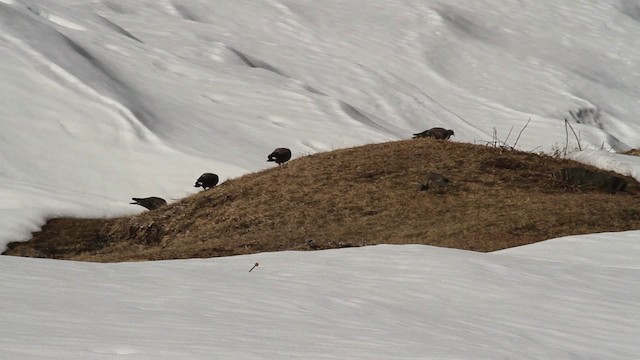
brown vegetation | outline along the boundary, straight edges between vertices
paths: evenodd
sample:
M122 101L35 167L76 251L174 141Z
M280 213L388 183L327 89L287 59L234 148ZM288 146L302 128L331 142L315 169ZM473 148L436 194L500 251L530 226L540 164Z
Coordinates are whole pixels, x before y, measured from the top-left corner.
M28 242L11 243L4 254L90 261L128 261L221 256L283 250L308 250L380 244L423 244L479 251L490 251L527 244L564 235L640 229L640 210L638 206L638 184L633 178L623 177L628 183L627 191L613 195L590 189L567 188L552 179L551 173L565 167L585 166L573 162L535 154L477 145L427 139L418 139L370 145L317 154L295 159L282 166L245 175L163 207L131 217L111 219L52 219ZM430 172L440 173L451 181L445 186L419 191L416 186L424 182Z
M631 150L630 150L626 152L625 153L625 154L630 155L636 156L640 156L640 149L633 149Z

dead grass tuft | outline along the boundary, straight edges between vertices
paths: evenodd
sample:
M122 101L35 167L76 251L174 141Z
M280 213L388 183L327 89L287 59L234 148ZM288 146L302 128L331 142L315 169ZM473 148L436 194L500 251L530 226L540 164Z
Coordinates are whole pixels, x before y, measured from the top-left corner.
M624 154L629 155L636 156L640 156L640 149L634 149L630 150L624 153Z
M230 180L210 190L193 195L167 206L132 217L102 220L94 219L52 219L29 242L11 243L4 254L36 257L111 262L223 256L283 250L309 250L382 244L424 244L485 252L522 245L560 236L608 231L640 229L640 213L637 209L639 184L632 178L624 177L629 184L627 192L612 195L585 189L567 189L555 182L549 174L563 167L584 165L548 156L476 145L428 139L417 139L364 146L311 155L292 160L284 165ZM416 184L424 183L429 172L441 173L451 181L446 187L417 191Z

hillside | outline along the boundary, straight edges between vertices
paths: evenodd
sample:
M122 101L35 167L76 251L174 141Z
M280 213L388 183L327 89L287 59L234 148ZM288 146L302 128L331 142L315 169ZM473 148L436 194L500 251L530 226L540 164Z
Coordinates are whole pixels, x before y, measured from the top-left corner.
M225 256L269 251L322 249L380 244L424 244L486 252L517 246L566 235L640 229L640 211L637 207L639 183L627 176L628 191L612 195L592 189L569 188L552 179L550 174L563 167L584 165L537 154L463 143L425 139L417 139L369 145L316 154L294 159L282 166L228 180L212 189L198 193L163 207L134 216L114 219L52 219L29 242L12 242L3 254L103 262ZM430 186L425 192L417 189L429 172L437 172L451 180L447 187Z

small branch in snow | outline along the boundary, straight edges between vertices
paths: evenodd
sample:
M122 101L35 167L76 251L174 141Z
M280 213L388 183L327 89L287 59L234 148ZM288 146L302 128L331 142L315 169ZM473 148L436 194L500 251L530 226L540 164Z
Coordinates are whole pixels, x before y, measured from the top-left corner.
M572 126L566 118L565 119L565 128L567 135L566 134L566 139L567 143L566 146L568 149L568 133L567 126L570 128L576 139L578 147L579 150L582 151L580 140L580 139L574 130ZM565 154L566 156L566 152L565 150Z

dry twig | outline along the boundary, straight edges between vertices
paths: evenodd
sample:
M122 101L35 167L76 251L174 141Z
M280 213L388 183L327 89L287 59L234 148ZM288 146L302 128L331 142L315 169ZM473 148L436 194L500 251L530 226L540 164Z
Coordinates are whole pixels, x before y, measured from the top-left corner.
M530 117L527 122L524 127L523 127L519 133L518 137L516 139L512 147L514 150L516 146L519 139L521 135L528 125L530 123L531 119Z

